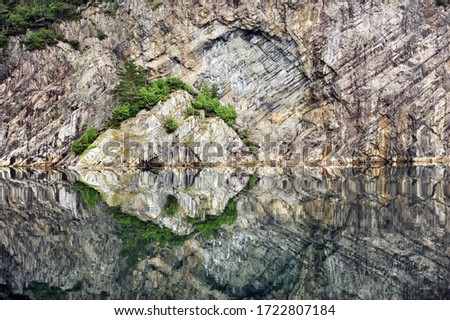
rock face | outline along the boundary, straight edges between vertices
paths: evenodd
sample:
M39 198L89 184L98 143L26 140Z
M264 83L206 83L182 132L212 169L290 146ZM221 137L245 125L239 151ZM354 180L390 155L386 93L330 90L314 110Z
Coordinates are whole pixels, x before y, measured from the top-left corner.
M95 208L89 208L68 181L74 178L71 173L46 173L6 170L0 171L0 295L25 295L33 298L114 299L448 299L450 284L450 194L448 169L436 167L390 168L367 171L360 169L330 170L315 169L261 170L250 188L235 197L238 216L234 224L223 226L218 233L208 238L197 236L174 248L149 241L136 248L130 246L131 238L121 237L121 229L104 203L98 203ZM212 167L198 172L164 170L158 174L142 173L118 175L97 175L91 172L89 180L110 189L108 201L113 199L114 186L126 180L128 188L115 198L120 200L123 209L135 214L143 203L158 205L168 192L178 197L181 208L189 210L187 198L194 204L199 195L215 186L215 208L219 209L221 202L247 182L246 174ZM180 233L176 219L170 224L165 214L146 218ZM137 265L131 270L124 253L140 252ZM133 187L150 189L144 197L132 199Z
M238 134L219 118L206 118L202 116L186 116L186 108L191 105L192 97L186 92L180 91L172 95L169 100L159 104L150 111L141 111L137 116L122 123L118 129L109 129L98 138L76 164L76 169L87 168L123 167L138 166L147 162L160 163L166 165L175 165L195 164L208 165L219 164L223 165L230 164L237 159L243 158L246 149ZM168 134L163 124L171 116L179 125L175 132Z
M234 104L238 112L237 122L240 132L247 132L259 148L259 158L265 160L288 160L317 164L343 164L355 162L381 162L386 160L449 161L450 147L450 45L449 31L450 11L427 2L399 0L379 2L333 0L314 2L303 0L289 1L167 0L155 11L147 0L121 2L116 18L105 15L103 6L84 9L81 20L61 23L58 27L67 39L79 39L80 51L62 43L42 51L26 52L17 37L11 40L0 69L7 71L0 87L0 163L4 165L33 163L72 164L77 160L69 151L69 144L90 125L100 128L112 109L118 104L110 92L117 80L114 72L130 57L144 68L150 78L175 74L198 88L205 82L213 82L219 85L222 101ZM103 29L108 36L103 42L95 37L95 29Z

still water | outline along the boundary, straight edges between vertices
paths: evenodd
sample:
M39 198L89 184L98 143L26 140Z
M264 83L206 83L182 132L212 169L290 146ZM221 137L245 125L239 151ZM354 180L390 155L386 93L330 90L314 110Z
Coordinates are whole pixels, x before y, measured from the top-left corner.
M265 169L248 170L206 168L202 170L161 170L157 172L43 172L22 170L0 169L0 298L17 299L450 299L450 172L447 167L431 167L337 168Z

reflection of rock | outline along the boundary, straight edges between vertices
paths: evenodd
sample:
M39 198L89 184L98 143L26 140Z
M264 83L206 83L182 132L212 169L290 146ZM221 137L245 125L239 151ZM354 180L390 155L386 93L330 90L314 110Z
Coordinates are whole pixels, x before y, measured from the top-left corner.
M47 283L53 288L62 288L69 298L97 298L101 296L118 299L135 299L176 298L180 299L279 298L293 299L308 298L372 299L393 298L449 298L450 274L450 190L448 169L435 167L414 167L410 168L386 168L369 171L362 169L304 169L288 170L284 173L269 169L259 170L259 179L251 190L239 193L235 199L239 215L235 224L225 226L218 235L206 241L199 236L186 242L181 248L172 248L150 243L145 250L146 256L132 273L120 253L124 244L117 237L117 225L101 203L94 210L87 207L60 174L48 176L35 173L19 173L0 178L0 247L2 259L0 285L7 285L15 294L26 293L23 289L32 282ZM128 192L142 181L157 181L142 186L158 185L151 192L178 195L190 183L191 196L211 190L222 194L220 176L228 187L234 186L236 194L245 180L237 173L215 169L206 169L194 178L190 173L162 171L159 176L144 173L118 176L105 174L96 178L90 172L89 181L107 181L113 185L131 182L122 186ZM82 289L73 290L79 282Z
M199 164L224 164L228 162L235 161L237 156L243 152L244 145L235 131L226 125L224 121L218 118L205 118L198 116L186 116L186 107L190 106L192 98L189 94L183 91L179 91L172 95L171 99L159 104L150 111L142 111L134 118L128 120L121 124L119 129L110 129L99 137L88 151L75 166L79 168L131 166L138 165L142 162L159 162L169 165L176 165L192 163ZM169 135L164 128L164 122L171 115L179 124L178 130Z
M244 173L237 173L228 168L220 168L214 169L206 168L200 171L194 170L176 170L164 169L157 174L150 172L136 172L118 173L111 171L104 171L100 172L80 170L81 179L99 191L108 205L113 207L118 206L124 212L135 216L143 220L151 220L174 231L179 234L188 234L192 232L192 224L188 223L188 218L201 218L207 215L218 215L224 210L227 202L244 188L248 180L248 175ZM164 209L169 195L175 196L179 205L179 212L173 215L167 214Z

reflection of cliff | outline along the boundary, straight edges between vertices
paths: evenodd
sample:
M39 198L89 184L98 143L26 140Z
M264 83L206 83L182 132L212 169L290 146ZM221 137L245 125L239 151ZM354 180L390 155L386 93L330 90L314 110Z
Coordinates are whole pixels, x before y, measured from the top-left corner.
M41 294L62 294L69 298L126 298L130 299L171 298L298 298L449 298L450 272L450 198L449 173L447 169L422 167L405 169L393 168L370 172L359 170L295 170L282 173L259 169L259 179L244 179L255 186L250 191L240 192L235 199L238 216L235 224L223 226L216 236L209 238L198 236L175 248L149 242L145 243L145 256L132 272L120 254L124 244L118 235L119 226L102 203L91 209L81 200L80 193L73 190L60 174L48 176L35 173L0 178L0 248L3 257L0 285L6 285L11 294ZM190 175L163 171L160 176L145 174L133 176L132 182L152 178L159 182L152 192L162 193L160 207L164 209L167 194L177 195L186 186L177 182ZM191 178L190 197L200 191L213 190L219 194L227 180L196 180L202 177L223 177L212 168ZM124 181L126 176L115 176L117 180ZM163 215L151 220L165 219ZM232 178L240 175L230 172ZM180 208L186 208L180 200ZM26 289L32 282L34 287Z
M205 270L210 276L210 281L230 294L239 297L312 298L413 298L450 297L450 190L448 169L418 167L414 168L392 168L370 171L351 169L322 172L317 169L292 171L285 175L269 172L261 178L249 196L238 202L239 219L231 237L240 241L224 241L208 250L208 255L205 259ZM235 259L241 261L239 265L234 264Z
M101 207L91 210L85 205L78 193L70 188L67 174L57 172L49 174L33 172L1 170L0 175L0 249L2 258L0 284L6 284L14 294L31 294L29 291L43 283L59 288L58 292L64 291L64 297L75 298L98 298L103 290L108 292L116 290L123 293L111 279L115 278L121 267L121 262L112 260L120 253L120 243L114 235L115 227L110 216L103 211ZM38 284L32 286L33 282Z

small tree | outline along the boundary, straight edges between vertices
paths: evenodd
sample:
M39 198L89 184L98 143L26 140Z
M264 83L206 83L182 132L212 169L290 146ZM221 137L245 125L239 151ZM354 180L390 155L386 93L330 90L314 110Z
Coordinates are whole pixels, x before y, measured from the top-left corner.
M140 97L139 90L147 84L145 76L141 69L139 69L133 61L129 60L125 65L124 69L120 69L117 73L120 79L120 83L113 89L113 92L116 93L121 101L124 102L134 103L138 101Z

